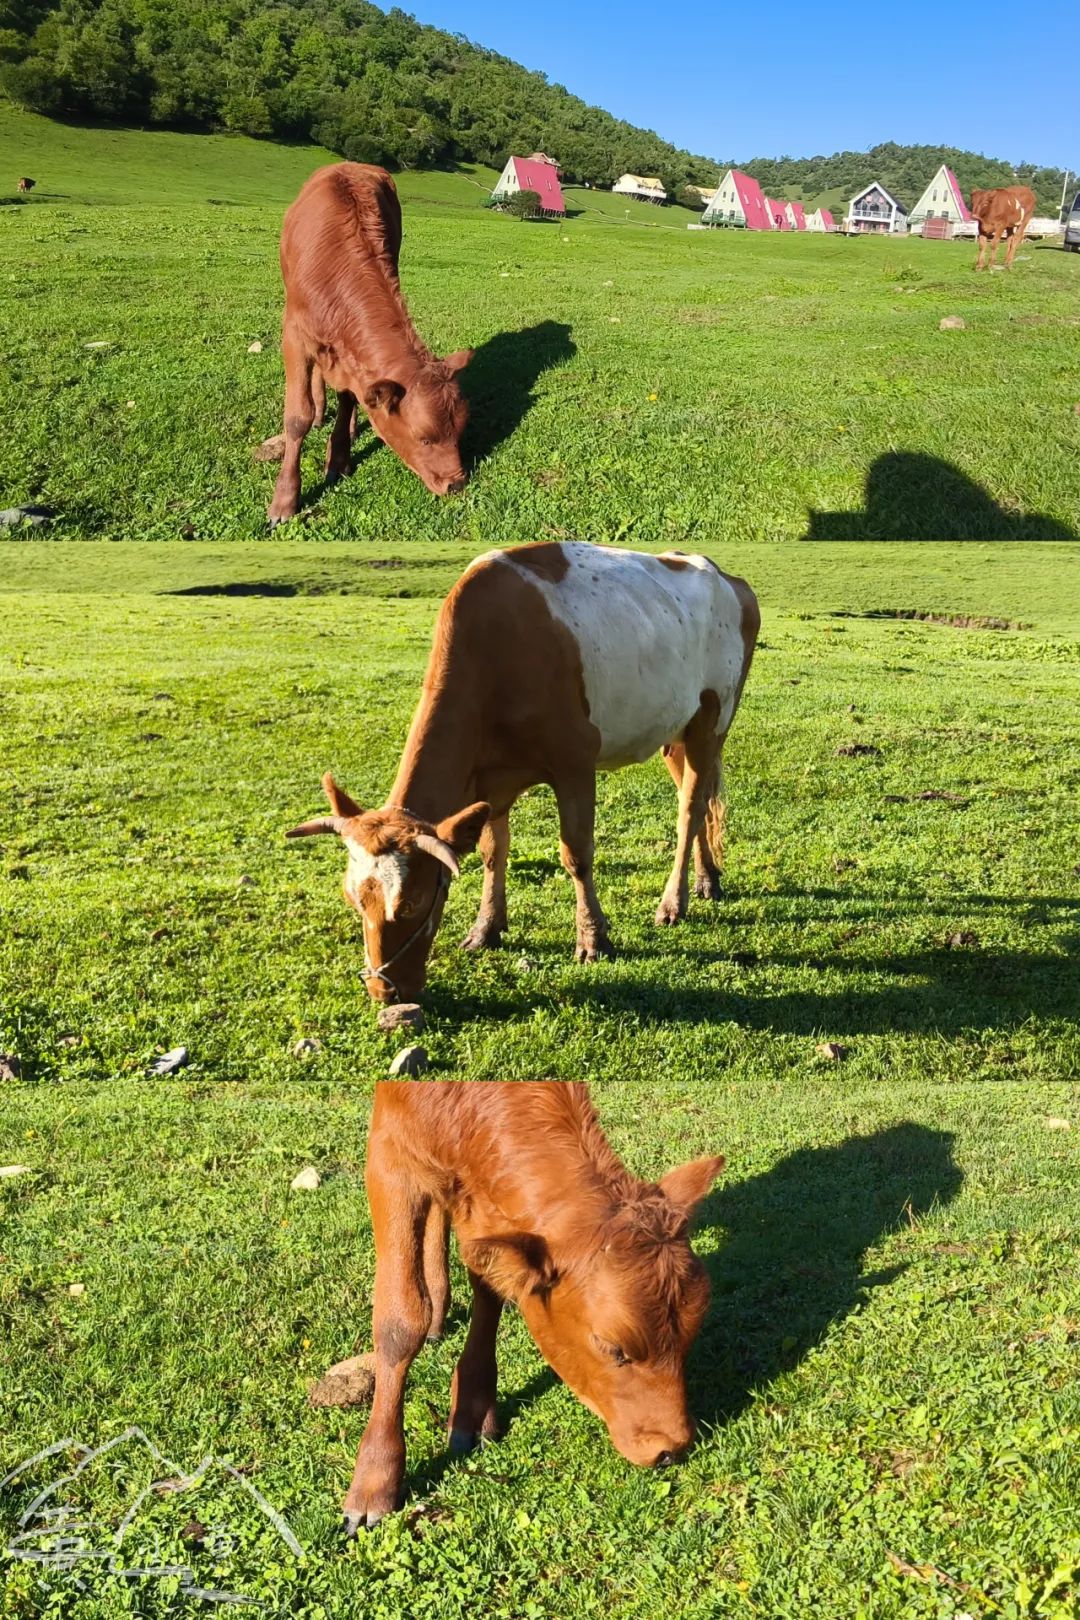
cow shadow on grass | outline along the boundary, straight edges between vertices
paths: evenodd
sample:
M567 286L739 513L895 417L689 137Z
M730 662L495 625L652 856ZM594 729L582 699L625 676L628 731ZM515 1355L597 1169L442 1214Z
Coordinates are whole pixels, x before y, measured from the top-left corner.
M515 431L535 401L534 388L544 372L573 357L577 351L569 325L549 319L527 328L499 333L478 347L461 376L461 385L470 405L470 419L463 445L464 464L472 471Z
M906 1268L906 1262L867 1271L867 1253L883 1240L956 1197L964 1178L953 1157L953 1134L907 1121L830 1146L800 1148L760 1175L718 1186L702 1206L697 1228L717 1229L721 1238L716 1252L703 1256L712 1286L712 1306L689 1365L691 1409L704 1425L728 1422L744 1410L764 1387L797 1364L876 1289L889 1286Z
M866 479L864 511L858 512L810 512L806 541L915 541L976 540L1065 541L1078 539L1077 533L1053 517L1032 513L1013 513L999 505L988 492L954 465L929 455L910 452L892 452L878 457L871 465Z

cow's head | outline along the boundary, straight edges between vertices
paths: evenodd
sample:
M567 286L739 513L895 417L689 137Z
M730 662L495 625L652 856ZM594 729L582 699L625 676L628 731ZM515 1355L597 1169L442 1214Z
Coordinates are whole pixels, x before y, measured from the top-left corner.
M432 358L422 363L408 384L387 377L377 380L368 386L361 397L375 433L412 469L434 495L460 492L468 481L461 457L461 440L468 418L468 407L458 382L458 374L472 358L473 350L462 350L443 359Z
M345 898L360 914L364 931L365 981L370 997L384 1003L416 1001L424 988L428 956L441 916L450 879L458 875L458 858L474 848L491 811L488 803L476 803L435 825L394 806L365 812L338 786L329 772L322 782L334 814L307 822L288 831L287 838L337 832L347 848L348 862L343 885Z
M605 1422L614 1447L628 1460L640 1466L661 1466L679 1459L691 1445L695 1429L687 1405L685 1362L708 1307L709 1283L703 1267L690 1248L687 1233L691 1215L725 1165L717 1155L690 1162L668 1173L656 1186L640 1186L602 1221L585 1251L576 1253L577 1234L569 1234L566 1259L537 1234L515 1233L463 1245L463 1258L497 1293L515 1300L544 1358L589 1409Z

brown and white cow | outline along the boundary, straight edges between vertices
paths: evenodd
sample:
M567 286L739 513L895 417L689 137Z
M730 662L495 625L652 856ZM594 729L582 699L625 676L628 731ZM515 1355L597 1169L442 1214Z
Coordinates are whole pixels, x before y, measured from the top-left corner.
M1024 186L972 191L971 211L978 223L978 251L975 270L983 270L985 250L990 249L989 266L993 269L1002 238L1007 238L1006 267L1011 268L1015 255L1036 208L1036 197L1032 190Z
M32 178L23 176L17 182L17 188L20 193L26 193L32 190L36 185L36 180Z
M343 1510L349 1535L400 1507L406 1458L402 1410L409 1367L427 1339L440 1336L449 1301L448 1226L452 1223L472 1287L471 1326L452 1381L448 1431L451 1449L461 1452L497 1435L496 1333L504 1299L515 1301L543 1357L586 1406L604 1421L616 1450L637 1466L661 1466L680 1459L695 1433L687 1405L685 1362L709 1304L708 1277L686 1238L690 1216L725 1165L719 1154L689 1162L648 1184L624 1168L604 1137L583 1083L378 1082L365 1171L376 1247L373 1329L375 1352L375 1398Z
M282 344L286 378L284 458L268 514L272 527L297 513L300 493L300 456L304 439L317 418L321 423L327 383L338 392L338 412L327 449L326 470L329 483L348 475L358 402L377 433L437 496L460 490L467 482L459 448L468 410L456 378L473 354L469 349L438 360L422 342L410 319L398 278L402 215L393 179L381 168L343 162L319 170L310 177L285 215L280 252L285 298Z
M460 857L480 843L486 872L479 914L463 945L471 949L497 946L507 926L506 887L510 809L523 791L541 782L552 786L558 804L562 863L576 882L578 961L615 954L593 880L596 772L642 761L661 749L680 795L675 860L654 920L672 925L687 912L689 852L694 851L697 895L719 900L724 814L721 754L748 672L759 626L758 606L751 588L701 555L652 555L577 542L537 544L490 552L473 562L447 596L438 617L421 696L387 804L365 813L327 774L322 781L334 814L294 827L287 837L336 832L346 844L345 898L363 917L366 988L376 1001L414 1000L424 986L427 958Z

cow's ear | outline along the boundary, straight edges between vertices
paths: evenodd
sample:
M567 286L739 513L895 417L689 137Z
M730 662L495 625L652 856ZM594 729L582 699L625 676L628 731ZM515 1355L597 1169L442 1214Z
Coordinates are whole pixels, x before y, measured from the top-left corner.
M336 816L347 818L357 817L363 814L361 807L337 784L332 774L328 770L322 778L322 787Z
M658 1183L671 1205L688 1218L706 1195L725 1166L725 1157L717 1155L690 1161L666 1173Z
M558 1280L558 1274L548 1246L541 1236L530 1233L513 1233L476 1241L469 1245L463 1257L469 1269L481 1277L493 1291L502 1297L518 1301L530 1295L541 1295L549 1291Z
M474 850L484 826L491 816L491 806L486 802L477 802L439 823L436 829L438 836L458 855L464 855Z
M471 361L475 353L474 349L465 349L446 356L443 361L443 365L452 373L457 373L463 370Z
M396 410L404 396L406 391L402 385L390 379L382 379L369 386L363 396L363 403L368 410L382 409L388 411Z

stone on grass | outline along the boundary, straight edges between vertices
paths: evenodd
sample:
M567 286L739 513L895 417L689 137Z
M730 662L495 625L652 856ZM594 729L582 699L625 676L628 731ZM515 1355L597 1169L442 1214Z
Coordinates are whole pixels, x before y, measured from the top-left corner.
M957 315L951 315L941 319L939 326L939 330L962 330L966 328L966 323L964 319Z
M317 1169L313 1166L306 1166L294 1177L290 1184L291 1190L313 1191L318 1189L321 1184L321 1177Z
M341 1361L330 1368L323 1377L309 1389L308 1399L311 1407L347 1407L369 1404L373 1396L375 1381L374 1365L375 1358L372 1352Z
M151 1072L157 1075L166 1075L174 1072L188 1063L189 1059L188 1049L182 1045L159 1056L151 1065Z
M429 1065L428 1057L424 1048L419 1046L409 1046L400 1051L390 1065L389 1073L392 1077L417 1075L426 1071Z
M71 1297L81 1297L85 1292L85 1284L81 1282L73 1282L68 1285L67 1292Z
M260 340L256 340L249 344L247 352L251 354L258 354L262 352L262 344Z
M10 1165L6 1166L0 1166L0 1179L11 1178L21 1175L33 1173L32 1168L24 1165Z
M401 1029L413 1030L418 1034L424 1027L425 1020L421 1005L414 1003L390 1004L380 1008L377 1017L377 1025L382 1032L391 1032Z
M960 949L978 945L978 936L973 930L961 930L950 935L947 942L949 949Z
M21 1076L21 1062L17 1054L0 1052L0 1081L17 1081Z
M1069 1120L1060 1117L1048 1116L1045 1121L1046 1127L1050 1129L1063 1130L1068 1130L1072 1128ZM6 1172L0 1171L0 1175Z
M310 1056L322 1050L322 1043L315 1037L303 1037L296 1042L292 1049L293 1058L302 1058Z
M816 1055L827 1061L834 1062L843 1062L849 1054L849 1047L834 1041L825 1041L815 1047Z
M279 434L266 439L252 451L253 460L257 462L280 462L283 458L286 446L285 434Z
M0 510L0 527L10 527L25 523L34 526L38 526L47 523L54 515L51 509L36 505L26 505Z

